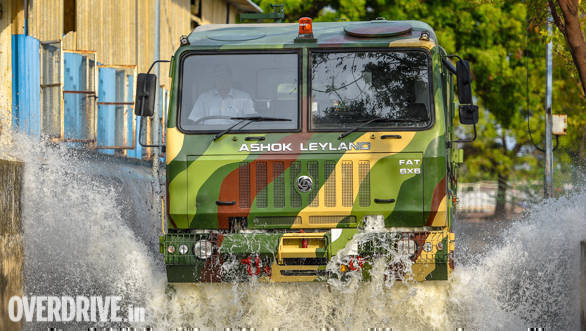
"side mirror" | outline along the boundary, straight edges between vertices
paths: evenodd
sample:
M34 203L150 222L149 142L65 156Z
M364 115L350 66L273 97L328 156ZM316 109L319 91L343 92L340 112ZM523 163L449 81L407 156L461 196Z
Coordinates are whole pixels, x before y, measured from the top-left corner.
M472 104L472 96L471 85L472 81L471 76L470 65L468 61L462 60L458 60L456 67L456 71L458 91L458 98L460 104Z
M149 117L153 116L154 112L155 105L156 87L156 83L157 77L153 74L148 74L142 73L137 76L136 98L135 103L135 115Z
M459 118L461 123L463 124L472 125L478 123L478 119L479 115L478 106L474 105L460 105L459 108Z

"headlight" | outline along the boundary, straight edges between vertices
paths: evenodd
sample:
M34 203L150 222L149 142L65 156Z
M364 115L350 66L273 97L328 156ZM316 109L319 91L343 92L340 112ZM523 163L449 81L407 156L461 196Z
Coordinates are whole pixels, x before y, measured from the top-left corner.
M168 253L173 254L174 254L175 250L175 246L171 245L169 245L167 249Z
M179 244L178 251L181 255L185 255L188 251L189 250L187 245L183 244L181 244L180 246Z
M194 253L197 257L201 259L205 259L209 258L212 254L213 247L211 242L207 240L200 240L195 243L194 248Z
M415 241L411 239L405 238L401 238L397 243L397 250L399 254L403 255L407 255L410 257L414 255L417 249L417 245Z

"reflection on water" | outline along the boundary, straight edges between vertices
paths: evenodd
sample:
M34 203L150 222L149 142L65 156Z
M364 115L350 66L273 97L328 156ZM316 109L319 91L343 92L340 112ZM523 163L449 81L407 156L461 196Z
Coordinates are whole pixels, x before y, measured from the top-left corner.
M26 162L24 190L25 268L26 293L30 295L120 295L127 304L147 306L148 325L161 329L183 326L204 328L219 327L282 327L290 329L329 327L356 329L372 327L391 327L395 330L451 329L458 327L481 329L521 329L532 326L563 330L577 329L579 319L578 254L579 240L586 238L585 214L586 194L583 190L569 196L532 206L523 218L512 223L494 227L490 237L481 225L457 224L457 264L451 282L399 283L388 289L380 272L372 281L340 288L335 284L272 284L255 281L239 284L207 284L167 286L161 259L156 250L156 237L159 233L159 219L151 214L148 199L152 190L146 168L110 163L87 155L70 153L65 147L49 146L19 135L14 135L0 145L0 155L16 155Z

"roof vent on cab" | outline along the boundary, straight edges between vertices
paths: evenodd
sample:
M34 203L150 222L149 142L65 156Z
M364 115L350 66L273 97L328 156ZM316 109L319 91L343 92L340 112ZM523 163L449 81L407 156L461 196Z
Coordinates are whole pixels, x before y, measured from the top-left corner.
M243 33L234 29L220 29L222 30L213 31L207 34L207 38L212 40L229 42L232 41L236 42L239 41L246 41L258 39L265 37L266 34L257 32L251 32Z
M344 27L345 34L355 37L361 37L378 38L398 36L410 33L413 30L410 24L398 22L388 21L382 19L378 19L373 21L353 24L350 24Z

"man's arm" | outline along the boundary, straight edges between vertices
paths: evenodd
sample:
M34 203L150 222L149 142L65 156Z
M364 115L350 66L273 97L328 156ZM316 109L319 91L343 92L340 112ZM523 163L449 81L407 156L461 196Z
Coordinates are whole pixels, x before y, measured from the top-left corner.
M254 102L248 93L241 91L241 95L240 97L242 106L241 106L240 110L243 115L251 114L255 114Z
M188 117L190 121L195 121L207 115L208 110L207 103L208 105L207 95L206 93L202 93L197 99Z

